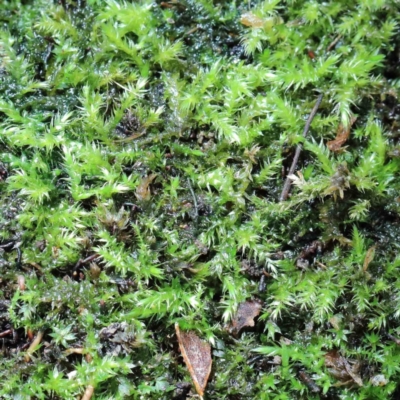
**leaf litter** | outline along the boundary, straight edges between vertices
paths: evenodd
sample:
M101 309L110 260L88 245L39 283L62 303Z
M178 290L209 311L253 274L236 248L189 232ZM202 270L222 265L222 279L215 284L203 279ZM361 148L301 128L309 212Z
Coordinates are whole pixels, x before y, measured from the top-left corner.
M183 358L188 369L197 392L202 397L204 394L211 371L212 364L211 351L211 345L201 339L192 331L185 332L181 331L178 324L175 324L176 335L177 335L179 345Z

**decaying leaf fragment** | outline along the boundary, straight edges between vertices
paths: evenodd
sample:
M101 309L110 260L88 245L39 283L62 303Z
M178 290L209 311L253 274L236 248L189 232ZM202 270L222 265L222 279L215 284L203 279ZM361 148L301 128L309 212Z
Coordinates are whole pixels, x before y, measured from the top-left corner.
M143 178L141 181L139 185L136 189L135 194L138 200L142 200L146 201L150 200L151 193L149 187L152 181L156 178L157 174L152 174Z
M261 18L250 12L249 12L242 14L240 21L243 25L250 27L256 28L260 28L264 26L265 21Z
M262 307L262 302L255 300L249 300L239 304L237 312L232 322L232 324L229 328L230 332L234 334L238 334L241 329L245 327L253 327L255 323L254 324L254 319L259 315Z
M325 356L325 365L332 376L333 376L340 382L335 386L353 385L355 382L358 386L363 387L363 383L361 378L359 372L361 365L359 362L355 361L351 362L344 357L339 354L336 350L328 352Z
M373 246L369 248L366 254L363 264L363 272L366 272L369 265L372 261L374 257L375 253L376 246Z
M350 123L348 127L347 127L340 123L337 132L336 137L334 140L330 141L327 142L327 146L329 150L335 152L339 152L343 150L344 149L342 146L348 139L350 135L350 130L352 125L353 125L357 118L353 116L350 121Z
M211 348L210 344L202 340L192 331L184 332L180 331L179 325L175 324L176 333L180 349L186 365L189 371L197 392L201 396L203 396L209 377L211 370L212 363L211 354Z
M240 22L245 26L253 28L263 28L269 30L277 25L283 24L284 20L280 16L274 15L269 17L263 18L260 17L251 12L247 12L241 15Z

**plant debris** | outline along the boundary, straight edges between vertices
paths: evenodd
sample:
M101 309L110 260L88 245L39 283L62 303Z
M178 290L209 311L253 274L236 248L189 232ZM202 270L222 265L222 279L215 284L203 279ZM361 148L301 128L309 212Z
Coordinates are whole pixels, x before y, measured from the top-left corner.
M377 246L373 246L369 248L366 254L363 264L363 272L366 272L370 263L373 261L375 253L376 247Z
M157 174L152 174L148 176L143 178L142 179L137 188L135 192L135 194L138 200L145 201L149 201L151 196L150 185L153 180L157 177Z
M211 371L212 362L211 355L211 349L210 344L202 340L192 331L186 332L181 331L177 323L175 327L180 350L193 381L197 392L201 397L204 394Z
M332 376L339 380L338 385L353 385L354 383L361 387L363 386L363 383L359 373L360 373L361 364L357 361L349 361L344 357L340 355L338 351L334 350L325 354L325 365Z
M255 324L254 319L260 314L262 307L262 303L258 300L251 300L239 304L237 312L234 317L232 323L229 327L229 331L235 335L236 335L245 327L253 327Z
M261 28L265 25L265 21L261 18L255 15L251 12L247 12L247 13L242 14L240 21L242 24L248 27L257 28Z
M335 152L339 152L344 150L343 144L347 141L350 135L350 131L352 126L355 122L357 119L357 117L352 116L350 120L350 122L348 126L344 126L341 122L339 125L335 139L327 142L327 146L329 150Z
M76 399L84 395L104 399L185 399L196 394L185 364L178 362L178 340L198 393L205 393L206 400L277 398L399 398L400 389L399 352L400 290L399 278L400 194L400 17L398 0L316 1L98 0L6 0L0 6L0 399ZM331 366L324 366L324 353L336 348L345 361L331 355ZM176 322L189 332L169 329Z

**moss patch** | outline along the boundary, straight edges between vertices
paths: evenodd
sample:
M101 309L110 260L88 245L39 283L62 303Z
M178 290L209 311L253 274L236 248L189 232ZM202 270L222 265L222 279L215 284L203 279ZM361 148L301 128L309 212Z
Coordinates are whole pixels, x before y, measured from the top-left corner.
M3 341L0 374L2 399L76 399L92 384L95 399L183 399L191 394L190 377L180 357L174 330L175 322L212 343L213 370L206 392L206 399L389 399L398 397L400 348L399 218L400 126L399 11L397 1L268 1L230 2L203 0L162 2L109 0L13 1L3 1L0 11L0 254L0 333ZM228 329L240 303L254 298L264 305L254 327L233 335ZM278 201L298 143L304 145L288 201ZM300 134L319 93L325 94L307 139ZM39 331L44 333L40 347L25 361L28 344ZM351 131L339 150L328 146L340 129Z

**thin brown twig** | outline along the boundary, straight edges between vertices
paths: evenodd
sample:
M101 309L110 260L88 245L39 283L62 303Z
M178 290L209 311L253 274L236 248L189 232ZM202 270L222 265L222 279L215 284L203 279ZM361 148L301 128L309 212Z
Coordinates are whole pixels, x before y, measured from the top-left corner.
M341 38L342 38L342 36L340 33L329 45L327 48L326 52L328 52L332 50L336 45Z
M88 258L83 259L79 259L75 266L74 267L72 271L74 272L81 266L87 263L96 260L94 259L101 257L97 254L93 254L93 255L86 257Z
M13 333L13 329L9 329L0 333L0 338L4 338L2 337L8 336L8 335Z
M191 29L184 33L182 37L188 36L189 35L195 32L201 28L198 26L196 26L192 28Z
M43 273L43 269L42 268L38 263L34 262L28 262L28 264L29 264L36 268L39 272Z
M290 189L292 180L288 177L294 173L297 165L302 148L301 144L299 144L296 149L295 155L283 188L280 198L280 202L284 201L287 199ZM309 130L311 124L322 101L323 95L321 93L318 97L316 102L308 118L302 134L305 138Z

